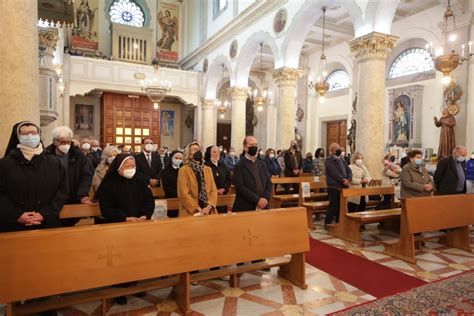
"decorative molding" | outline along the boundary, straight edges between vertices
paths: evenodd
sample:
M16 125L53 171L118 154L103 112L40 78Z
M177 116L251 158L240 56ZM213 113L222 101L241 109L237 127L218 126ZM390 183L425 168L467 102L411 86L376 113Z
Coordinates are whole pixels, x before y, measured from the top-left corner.
M270 1L264 0L257 0L256 2L245 10L236 18L230 22L223 28L204 42L201 43L198 48L197 48L179 61L180 67L183 69L188 69L196 65L211 53L221 47L223 43L226 43L239 35L251 25L255 23L262 18L265 14L262 15L263 12L267 14L271 13L275 9L285 4L288 0L274 0Z
M228 90L231 96L232 101L237 100L245 100L247 99L249 95L248 94L250 90L250 88L248 87L230 87Z
M283 67L278 69L277 69L272 72L272 75L275 81L278 86L296 86L297 84L298 79L302 76L303 72L303 70L291 68Z
M355 39L349 42L350 50L354 55L357 60L363 60L368 58L372 58L387 59L389 49L393 49L397 40L399 39L399 37L376 32L373 32L368 34L361 37Z

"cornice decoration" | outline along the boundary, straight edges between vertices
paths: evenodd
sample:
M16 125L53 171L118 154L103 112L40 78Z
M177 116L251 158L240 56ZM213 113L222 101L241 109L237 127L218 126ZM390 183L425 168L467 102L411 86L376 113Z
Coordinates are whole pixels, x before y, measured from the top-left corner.
M201 105L203 109L205 109L214 108L216 100L214 99L210 99L202 98L201 101Z
M228 89L229 92L232 100L239 100L237 99L243 100L241 99L246 100L249 95L250 88L246 87L232 87Z
M394 48L395 44L399 37L376 32L373 32L368 34L361 37L355 39L349 42L350 50L354 55L357 60L363 60L369 58L373 58L386 59L388 55L388 50Z
M302 70L298 69L283 67L273 71L272 76L278 86L296 86L297 84L298 79L302 76L303 72Z
M58 29L54 28L52 28L38 27L38 43L39 49L44 51L48 54L53 54L53 53L56 48L56 47L58 40Z

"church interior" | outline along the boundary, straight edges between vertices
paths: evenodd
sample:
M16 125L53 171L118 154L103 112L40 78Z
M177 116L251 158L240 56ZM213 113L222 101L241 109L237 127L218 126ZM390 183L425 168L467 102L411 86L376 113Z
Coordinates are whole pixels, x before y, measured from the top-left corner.
M0 0L1 70L0 107L0 314L7 315L474 315L474 61L474 0Z

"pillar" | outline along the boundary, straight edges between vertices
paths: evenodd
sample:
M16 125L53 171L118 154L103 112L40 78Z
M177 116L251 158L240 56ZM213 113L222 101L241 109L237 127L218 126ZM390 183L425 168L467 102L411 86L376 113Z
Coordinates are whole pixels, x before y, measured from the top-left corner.
M232 104L231 129L231 147L235 148L236 153L240 153L243 148L243 141L246 136L246 101L248 97L249 87L231 87L229 91L231 96Z
M302 74L302 70L283 67L275 70L272 75L277 85L277 117L278 127L276 131L277 135L276 145L276 149L284 149L289 148L291 140L295 138L296 98L296 89L298 80Z
M384 111L386 60L388 54L388 50L395 47L395 43L398 37L374 32L353 40L349 43L351 51L358 62L358 81L359 85L358 98L358 105L356 139L356 145L357 151L363 154L366 165L373 179L381 179L381 163L384 153Z
M38 59L38 32L37 28L38 12L37 1L1 0L0 5L1 14L0 25L0 66L2 72L0 86L0 157L2 156L10 137L12 126L19 121L29 120L39 125L40 121L38 101L39 91L38 84L39 80Z
M467 89L468 93L467 98L468 101L466 106L467 116L466 114L467 119L466 126L466 143L465 145L468 151L468 157L470 156L471 152L474 153L474 59L471 58L468 62L468 82ZM459 145L464 145L463 143Z
M216 139L217 137L216 132L217 128L216 124L216 112L215 101L217 100L211 99L203 99L202 102L202 144L204 148L216 144Z

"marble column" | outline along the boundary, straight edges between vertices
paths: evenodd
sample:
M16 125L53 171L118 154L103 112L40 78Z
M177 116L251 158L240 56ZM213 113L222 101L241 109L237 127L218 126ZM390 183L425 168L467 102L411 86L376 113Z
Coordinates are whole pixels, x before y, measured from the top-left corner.
M276 144L276 149L284 149L289 147L291 140L295 139L296 97L296 89L298 80L302 74L302 70L283 67L275 70L272 75L277 85L277 117L278 127L276 131L277 135Z
M363 153L366 166L374 179L381 179L381 160L383 159L385 143L384 128L384 110L386 61L389 49L395 48L395 43L398 37L374 32L353 40L349 43L351 51L358 62L358 82L359 86L358 97L357 129L356 134L356 144L357 152Z
M12 126L19 121L28 120L38 124L40 123L38 100L39 91L38 84L39 80L38 59L38 31L37 27L38 13L37 1L1 0L0 5L2 16L0 23L0 67L2 71L0 87L0 157L4 155L4 151L8 143L11 132Z
M232 105L231 126L231 147L235 148L236 153L240 153L243 148L243 141L246 135L246 101L248 97L249 87L231 87L229 91L231 96Z
M216 114L215 99L203 99L201 103L202 111L202 144L205 149L207 146L216 145L217 129Z

